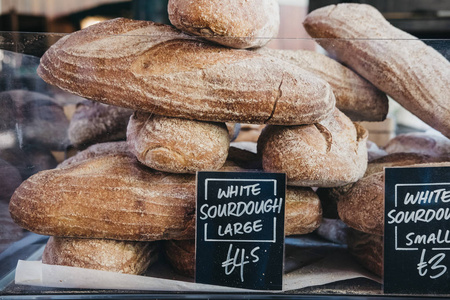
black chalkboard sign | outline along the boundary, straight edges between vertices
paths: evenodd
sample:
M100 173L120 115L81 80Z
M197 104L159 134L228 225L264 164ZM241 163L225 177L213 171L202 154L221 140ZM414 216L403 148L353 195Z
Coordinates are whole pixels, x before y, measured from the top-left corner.
M385 225L384 248L384 293L439 295L444 294L450 294L450 167L416 167L412 168L385 168Z
M284 249L284 223L286 175L278 173L236 172L197 172L196 248L196 282L226 286L259 290L282 290L282 284Z

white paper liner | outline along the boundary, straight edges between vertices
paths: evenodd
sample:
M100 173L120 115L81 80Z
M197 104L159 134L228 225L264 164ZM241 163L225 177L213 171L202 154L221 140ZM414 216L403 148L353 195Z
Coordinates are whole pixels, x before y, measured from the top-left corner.
M254 292L256 291L218 286L200 284L178 280L163 279L154 277L133 275L79 268L44 264L40 261L24 261L20 260L17 265L15 279L15 284L48 287L63 288L131 290L175 292L245 292ZM363 277L379 282L379 278L366 271L356 264L348 254L342 251L333 253L318 261L284 275L283 280L283 291L290 291L312 286L316 286L339 281Z

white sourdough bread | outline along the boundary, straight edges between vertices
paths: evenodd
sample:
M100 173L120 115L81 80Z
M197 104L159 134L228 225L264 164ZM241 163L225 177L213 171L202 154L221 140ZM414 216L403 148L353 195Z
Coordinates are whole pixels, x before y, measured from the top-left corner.
M368 80L426 123L450 138L450 108L448 101L450 94L450 62L436 50L409 34L393 26L372 5L349 3L328 6L320 8L310 13L304 21L304 27L312 37L317 38L317 42L334 56Z
M252 48L264 46L273 38L277 36L279 28L280 22L279 6L277 0L173 0L169 0L168 5L168 13L170 22L176 27L181 30L192 34L200 36L205 39L227 46L235 48Z
M129 120L127 131L127 142L130 150L137 158L142 163L156 170L174 173L194 173L197 171L212 171L220 169L224 164L227 158L230 144L229 136L227 128L224 123L208 122L160 116L154 114L136 111Z
M149 242L120 241L105 239L74 238L56 237L50 237L47 243L42 256L42 262L46 264L59 265L99 270L138 275L144 273L147 269L158 257L158 251L156 243Z
M350 183L355 182L363 176L367 166L367 149L366 142L368 134L364 128L353 122L341 112L337 108L332 116L317 124L297 126L267 126L263 131L258 141L258 153L262 155L262 164L265 171L272 172L285 172L287 176L287 185L298 186L331 187L340 186Z
M271 56L256 53L252 51L232 49L214 45L195 37L184 34L170 26L146 21L138 21L120 18L97 24L64 37L52 46L42 57L37 72L45 81L68 91L99 102L141 110L161 115L206 121L225 122L286 124L310 124L320 121L332 113L336 102L330 86L327 82L298 67Z

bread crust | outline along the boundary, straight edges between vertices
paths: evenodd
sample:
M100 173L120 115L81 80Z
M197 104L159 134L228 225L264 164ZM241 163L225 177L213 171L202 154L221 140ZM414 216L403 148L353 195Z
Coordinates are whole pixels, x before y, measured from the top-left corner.
M393 26L373 7L369 5L348 3L328 6L313 11L305 18L304 27L313 38L321 38L316 41L340 60L387 94L420 119L446 136L450 138L450 108L448 104L448 98L450 94L450 63L447 59L434 49L413 36Z
M224 123L216 123L160 116L148 113L136 111L130 119L127 130L127 141L130 150L137 158L142 163L153 169L173 173L194 173L198 171L212 171L220 169L227 159L230 142L227 128Z
M168 3L168 13L170 22L176 27L181 30L192 34L200 36L205 39L227 46L235 48L250 48L261 47L265 45L273 38L277 36L280 23L279 6L277 1L272 0L177 0L170 0Z
M129 119L133 111L129 109L116 106L102 104L102 103L86 100L85 100L78 103L77 104L75 112L71 118L68 130L68 135L71 143L74 147L83 149L92 144L126 139L126 130Z
M25 229L45 235L73 237L106 238L120 240L147 241L166 239L185 239L194 236L195 190L195 175L160 173L144 166L129 154L118 154L107 154L87 159L63 168L39 172L22 183L12 196L9 207L11 215L15 222Z
M367 151L366 142L368 135L367 131L356 123L352 123L343 113L336 109L333 116L317 124L309 125L284 127L280 126L267 126L258 140L258 151L262 156L262 162L264 170L270 172L286 172L288 185L299 186L330 187L340 186L350 183L355 182L363 176L367 166Z
M42 256L42 261L44 264L59 265L115 272L129 274L139 275L145 272L149 266L157 259L158 255L157 245L152 242L116 241L117 240L100 239L70 238L60 237L50 237L47 243Z
M167 116L208 121L221 122L288 124L310 124L326 118L334 110L335 100L331 88L327 82L298 67L273 57L249 51L226 48L207 43L198 38L184 34L170 26L146 21L137 21L119 18L94 25L64 37L52 46L42 57L37 72L47 82L83 97L108 104L130 108Z
M382 121L386 118L388 111L388 99L384 92L382 92L365 79L350 69L333 59L315 51L303 50L282 50L278 49L262 48L260 51L279 58L296 65L314 74L327 81L332 88L336 99L336 107L346 115L353 121Z

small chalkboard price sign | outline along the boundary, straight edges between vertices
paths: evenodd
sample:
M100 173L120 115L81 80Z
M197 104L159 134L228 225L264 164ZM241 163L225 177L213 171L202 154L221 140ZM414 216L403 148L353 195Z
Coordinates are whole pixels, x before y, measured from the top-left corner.
M433 295L450 294L450 167L413 167L409 168L385 168L385 225L384 248L384 293Z
M277 173L243 172L197 172L196 243L196 282L202 283L258 290L282 290L282 284L284 249L284 224L286 179L285 174Z

